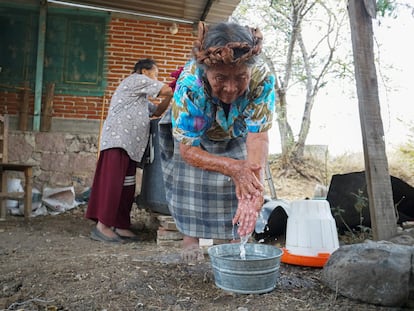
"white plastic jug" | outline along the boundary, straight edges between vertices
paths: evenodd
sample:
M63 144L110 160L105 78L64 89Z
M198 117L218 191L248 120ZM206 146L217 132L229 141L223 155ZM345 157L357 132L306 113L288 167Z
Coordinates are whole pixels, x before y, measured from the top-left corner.
M288 217L286 235L286 242L285 247L289 253L293 255L317 257L320 254L330 254L338 248L339 244L336 224L331 212L329 202L325 200L301 200L297 201L292 201L287 209Z

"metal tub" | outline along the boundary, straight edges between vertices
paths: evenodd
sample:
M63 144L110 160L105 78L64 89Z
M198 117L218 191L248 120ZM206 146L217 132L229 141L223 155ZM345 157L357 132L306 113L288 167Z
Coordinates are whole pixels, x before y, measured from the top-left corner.
M208 252L212 265L216 286L227 291L243 294L258 294L270 292L276 287L276 283L279 275L280 260L283 253L281 249L270 245L249 243L245 244L246 260L240 257L240 243L226 244L216 245L209 248Z

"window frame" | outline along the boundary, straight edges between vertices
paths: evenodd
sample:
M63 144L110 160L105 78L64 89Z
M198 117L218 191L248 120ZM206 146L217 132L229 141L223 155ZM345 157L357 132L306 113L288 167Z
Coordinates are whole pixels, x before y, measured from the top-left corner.
M43 90L48 83L55 83L55 94L90 96L103 96L107 85L106 75L107 67L106 63L107 29L109 22L109 14L104 12L98 12L82 9L53 8L49 7L47 13L45 47L45 55L43 73ZM6 51L2 54L4 63L8 63L11 70L6 71L7 75L2 77L0 71L0 89L22 86L27 80L33 90L36 78L36 64L39 7L29 6L20 6L0 4L0 14L6 23L8 17L10 21L8 30L14 31L13 24L15 20L26 21L24 30L18 28L15 35L17 39L13 39L13 34L9 36L10 46L10 51ZM18 49L20 57L10 56L12 49Z

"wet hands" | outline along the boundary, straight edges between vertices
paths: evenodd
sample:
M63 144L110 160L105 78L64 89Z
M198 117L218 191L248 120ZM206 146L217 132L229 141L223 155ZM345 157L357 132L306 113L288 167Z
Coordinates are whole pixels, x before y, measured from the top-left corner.
M232 164L231 170L232 172L231 176L235 184L236 190L236 195L238 199L238 206L235 217L233 219L233 224L238 224L238 234L242 237L252 233L255 227L259 211L260 211L264 201L263 197L264 187L258 178L260 174L261 166L257 164L252 164L245 160L239 160Z
M240 160L235 163L231 169L232 173L231 176L235 184L236 190L236 195L239 200L250 199L255 196L261 196L264 189L263 185L257 177L261 169L261 166L256 164L252 164L244 160Z
M233 219L233 224L238 224L238 232L239 236L243 237L248 235L252 233L255 228L257 218L263 204L263 197L261 193L260 196L254 196L249 199L245 198L238 201L238 206L235 217Z

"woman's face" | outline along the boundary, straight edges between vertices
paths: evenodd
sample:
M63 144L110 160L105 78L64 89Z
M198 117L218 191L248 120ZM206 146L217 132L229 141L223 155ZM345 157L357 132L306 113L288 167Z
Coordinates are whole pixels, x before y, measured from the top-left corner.
M155 64L151 69L142 69L142 74L143 74L154 80L157 80L158 74L158 68Z
M207 79L211 87L213 96L219 98L223 103L230 104L233 102L246 91L250 81L251 77L251 68L245 65L221 65L212 66L207 68L206 73Z

